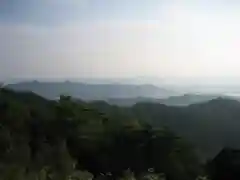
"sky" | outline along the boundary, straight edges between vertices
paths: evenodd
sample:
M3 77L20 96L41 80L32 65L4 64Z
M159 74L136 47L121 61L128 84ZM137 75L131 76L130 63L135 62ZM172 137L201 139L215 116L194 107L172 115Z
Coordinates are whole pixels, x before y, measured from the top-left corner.
M240 2L231 0L132 0L0 0L0 79L20 78L118 78L137 77L141 76L166 78L171 77L240 77Z

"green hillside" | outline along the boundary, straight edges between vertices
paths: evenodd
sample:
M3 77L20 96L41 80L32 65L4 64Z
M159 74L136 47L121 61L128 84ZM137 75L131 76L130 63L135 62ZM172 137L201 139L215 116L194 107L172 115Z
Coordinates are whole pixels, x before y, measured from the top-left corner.
M72 178L81 179L83 171L88 171L94 177L104 176L106 178L115 179L126 176L126 172L133 172L136 178L140 178L146 174L154 174L160 177L164 175L167 179L178 180L189 180L194 179L204 172L199 160L196 150L192 145L180 137L168 128L164 127L156 128L149 125L146 121L142 121L134 116L132 111L128 109L123 109L105 104L103 107L101 103L90 104L82 102L81 103L74 101L68 96L61 96L59 101L49 101L33 93L21 92L16 92L2 88L0 92L0 155L1 159L0 166L0 179L7 180L13 179L46 180L52 179L61 180L68 180ZM104 111L96 109L100 106Z

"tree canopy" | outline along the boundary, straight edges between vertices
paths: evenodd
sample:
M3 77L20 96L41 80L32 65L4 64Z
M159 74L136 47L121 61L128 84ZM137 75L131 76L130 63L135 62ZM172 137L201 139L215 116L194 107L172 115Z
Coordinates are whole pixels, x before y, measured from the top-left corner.
M95 109L92 104L76 102L68 96L61 96L58 101L49 101L32 93L22 92L16 92L2 88L0 92L0 154L1 158L0 167L0 179L8 180L13 179L28 179L30 180L41 179L45 180L50 179L68 179L79 171L87 171L95 177L104 176L114 179L124 176L125 172L129 169L138 178L150 170L156 173L165 174L166 178L170 180L191 180L201 173L201 167L197 156L193 147L166 127L156 128L134 116L127 110L123 110L106 105L105 109L108 113Z

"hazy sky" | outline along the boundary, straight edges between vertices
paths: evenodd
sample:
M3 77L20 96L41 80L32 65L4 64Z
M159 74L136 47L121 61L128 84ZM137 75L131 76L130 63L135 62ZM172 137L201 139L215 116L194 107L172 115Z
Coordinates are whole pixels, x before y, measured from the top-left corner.
M233 0L131 0L0 0L0 78L33 77L45 78L80 77L119 77L152 76L162 77L177 76L185 77L230 76L240 76L240 4Z

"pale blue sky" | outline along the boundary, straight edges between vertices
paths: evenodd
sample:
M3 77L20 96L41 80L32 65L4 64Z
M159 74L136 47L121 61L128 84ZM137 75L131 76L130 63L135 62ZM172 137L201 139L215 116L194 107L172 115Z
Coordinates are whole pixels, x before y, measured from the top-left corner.
M27 23L37 25L52 25L75 21L79 22L84 21L112 20L127 19L139 19L139 20L155 18L154 13L159 10L159 6L161 6L162 2L158 0L152 0L148 1L144 0L102 0L40 0L4 0L0 7L0 16L1 21L5 22L22 23Z
M166 77L177 76L183 77L232 76L240 76L239 68L240 64L240 4L236 1L202 0L86 0L1 0L0 5L0 79L21 77L34 78L61 78L102 77L123 77L146 76Z

